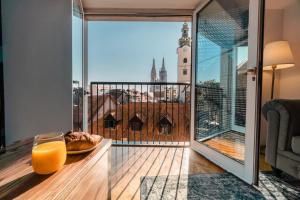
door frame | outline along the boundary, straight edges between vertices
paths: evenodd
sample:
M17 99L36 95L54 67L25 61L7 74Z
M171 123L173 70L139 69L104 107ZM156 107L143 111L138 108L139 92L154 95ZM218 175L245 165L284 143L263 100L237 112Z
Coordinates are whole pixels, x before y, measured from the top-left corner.
M252 120L248 118L246 124L252 124L251 127L246 126L245 142L245 162L242 164L194 140L195 126L195 90L196 66L197 44L197 14L206 7L213 0L203 0L194 11L192 23L192 36L193 40L192 47L192 72L191 81L192 85L191 104L191 139L191 147L209 160L235 175L250 184L257 184L258 168L258 153L257 151L259 143L260 103L261 84L262 62L262 34L263 16L262 9L264 6L264 0L250 0L249 10L251 10L249 13L249 32L253 31L258 34L253 34L249 33L248 43L257 45L249 46L248 59L248 77L247 85L252 82L252 87L247 88L247 96L254 93L256 96L255 100L251 102L247 101L247 110L252 119ZM248 133L253 133L250 138ZM255 81L251 80L255 77ZM251 147L250 150L246 147ZM252 72L258 73L256 75Z

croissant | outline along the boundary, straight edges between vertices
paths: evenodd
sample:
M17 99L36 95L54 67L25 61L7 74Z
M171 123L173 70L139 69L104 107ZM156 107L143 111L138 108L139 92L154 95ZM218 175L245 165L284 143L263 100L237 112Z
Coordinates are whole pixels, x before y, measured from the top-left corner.
M65 139L67 151L79 151L88 149L93 147L97 145L102 139L102 137L98 135L92 135L88 133L84 132L67 132L64 137Z

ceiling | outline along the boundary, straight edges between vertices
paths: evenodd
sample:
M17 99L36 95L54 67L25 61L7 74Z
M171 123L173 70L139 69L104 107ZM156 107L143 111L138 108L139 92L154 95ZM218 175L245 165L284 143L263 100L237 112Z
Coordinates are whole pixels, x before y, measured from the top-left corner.
M202 0L82 0L83 5L84 9L107 9L111 8L116 9L120 8L121 9L195 9L197 6L201 1Z
M197 6L202 0L82 0L83 5L84 9L182 9L195 9ZM289 6L297 1L298 0L266 0L266 8L269 9L283 9Z

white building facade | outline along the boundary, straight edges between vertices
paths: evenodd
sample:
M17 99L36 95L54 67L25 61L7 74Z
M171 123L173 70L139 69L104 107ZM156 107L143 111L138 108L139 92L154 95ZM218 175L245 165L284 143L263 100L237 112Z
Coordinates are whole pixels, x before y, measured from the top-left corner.
M182 36L179 40L179 47L177 48L178 62L177 60L178 65L177 70L177 82L180 83L185 83L189 84L191 80L191 64L192 66L191 57L191 37L189 37L189 28L187 23L184 23L181 32L182 30ZM190 88L186 88L185 86L179 86L178 90L179 100L180 102L184 102L187 95L191 95L189 93Z
M177 60L178 65L178 69L177 76L178 83L190 83L191 77L191 64L192 66L191 59L191 39L189 36L189 28L187 23L184 23L182 29L182 36L179 40L179 47L177 48L178 62Z

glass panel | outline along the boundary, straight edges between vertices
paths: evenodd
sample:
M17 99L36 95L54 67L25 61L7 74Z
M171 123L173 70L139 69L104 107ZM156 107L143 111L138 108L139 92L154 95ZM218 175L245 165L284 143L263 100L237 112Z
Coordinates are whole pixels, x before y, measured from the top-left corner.
M197 47L196 52L197 56L196 65L196 93L195 140L221 153L242 163L244 162L245 137L246 101L247 75L246 75L248 55L248 28L249 0L237 1L233 4L219 0L215 0L210 3L198 14L197 35Z
M82 66L83 58L83 53L82 55L83 49L83 19L79 0L74 0L73 2L73 6L72 29L72 47L73 77L73 130L77 131L78 130L82 130L83 116L83 64Z

